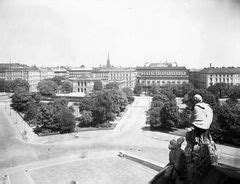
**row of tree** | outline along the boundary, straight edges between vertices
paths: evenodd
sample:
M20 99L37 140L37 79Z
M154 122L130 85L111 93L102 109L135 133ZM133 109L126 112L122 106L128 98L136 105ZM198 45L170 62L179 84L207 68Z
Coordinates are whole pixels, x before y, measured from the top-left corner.
M121 91L117 83L110 83L105 87L107 88L99 90L99 88L92 93L86 96L81 98L79 102L79 110L81 114L80 118L78 120L80 121L79 126L82 127L105 127L110 125L109 121L112 121L123 112L128 104L132 103L134 99L132 90L129 88L123 88Z
M73 91L73 87L72 82L71 82L68 80L66 80L62 77L55 76L55 77L48 79L43 80L39 82L37 86L37 90L39 91L42 96L50 97L54 97L56 94L56 93L60 91L60 92L65 93L69 93Z
M29 91L30 87L29 83L26 80L22 79L18 78L20 79L10 80L0 79L0 92L4 92L13 93L16 89L20 87L26 90L27 91Z
M73 87L72 83L68 80L64 79L63 77L55 76L55 77L43 80L39 82L37 86L37 90L42 94L40 95L51 97L55 96L57 92L68 93L72 92L73 91ZM9 92L14 93L16 89L20 87L21 88L26 89L24 90L29 91L30 87L29 83L25 80L20 78L14 80L10 80L0 79L0 92Z
M174 127L178 127L179 125L179 118L180 116L179 109L176 103L175 99L175 95L170 90L162 89L159 93L154 95L152 99L151 106L149 110L147 112L147 121L146 123L150 125L151 129L170 129Z
M225 83L217 83L213 85L209 87L208 86L208 90L218 97L219 98L225 98L223 97L227 98L236 99L240 98L240 85L233 85L233 86L229 84Z
M34 129L36 133L44 133L42 134L57 132L62 133L73 132L75 127L75 118L73 114L73 108L68 106L68 101L65 99L56 99L52 102L46 103L40 102L41 98L41 94L27 91L23 88L18 87L15 91L11 98L12 98L12 102L11 107L16 111L24 115L24 120L28 122L31 126L32 125L36 127Z
M207 103L212 107L214 114L213 122L210 128L212 134L215 141L219 143L232 145L236 146L240 146L240 104L237 99L238 97L237 95L233 95L229 96L229 99L222 103L219 102L219 93L217 94L212 93L210 89L197 89L193 88L186 93L182 101L187 105L186 108L181 111L180 112L175 102L174 91L175 87L166 88L162 89L155 94L153 96L151 107L147 113L147 123L149 123L152 129L158 129L185 128L191 126L190 118L194 105L193 101L193 97L195 94L199 94L203 97L203 101ZM236 90L235 94L240 92L239 86L233 86L232 89Z
M161 93L162 89L166 89L168 91L170 90L175 96L180 97L184 97L184 95L193 89L194 89L194 86L190 83L177 84L173 85L168 85L160 86L155 84L148 86L144 86L143 84L137 83L134 88L134 94L138 95L142 93L142 92L146 92L148 95L153 96L156 94L157 94Z

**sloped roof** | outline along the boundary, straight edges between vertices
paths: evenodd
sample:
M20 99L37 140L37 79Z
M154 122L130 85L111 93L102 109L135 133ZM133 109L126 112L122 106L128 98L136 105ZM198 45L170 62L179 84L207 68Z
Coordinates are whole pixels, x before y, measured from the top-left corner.
M212 67L210 68L205 68L200 71L200 73L213 74L240 74L240 67Z

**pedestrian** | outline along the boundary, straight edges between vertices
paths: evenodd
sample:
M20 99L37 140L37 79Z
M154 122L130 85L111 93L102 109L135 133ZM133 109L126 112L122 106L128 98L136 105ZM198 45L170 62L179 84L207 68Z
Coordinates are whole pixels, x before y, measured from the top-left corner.
M188 171L187 173L188 183L197 183L201 182L201 180L207 173L211 168L212 164L216 164L217 162L216 146L211 137L209 129L213 119L213 111L209 104L203 102L202 95L196 94L193 98L194 106L190 121L192 125L188 130L186 134L187 145L185 149L186 158Z

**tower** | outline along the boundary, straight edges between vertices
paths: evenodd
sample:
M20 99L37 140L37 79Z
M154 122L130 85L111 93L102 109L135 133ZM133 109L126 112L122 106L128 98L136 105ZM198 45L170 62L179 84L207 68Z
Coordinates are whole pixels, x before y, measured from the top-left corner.
M109 68L111 67L110 63L109 54L108 52L107 63L106 67Z

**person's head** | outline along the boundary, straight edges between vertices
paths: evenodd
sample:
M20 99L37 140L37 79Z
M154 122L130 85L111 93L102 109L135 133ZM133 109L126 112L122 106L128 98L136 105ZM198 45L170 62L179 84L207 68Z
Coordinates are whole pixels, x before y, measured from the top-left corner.
M198 94L195 94L193 98L194 104L198 103L203 101L202 96Z

